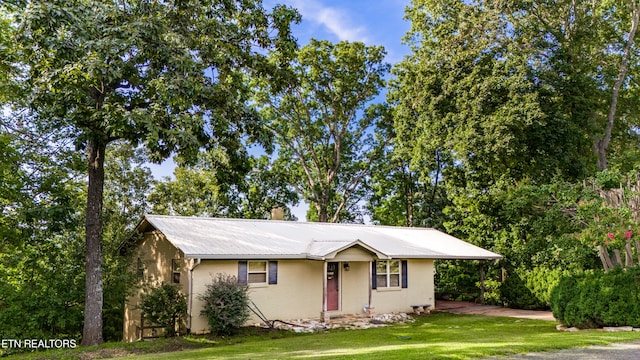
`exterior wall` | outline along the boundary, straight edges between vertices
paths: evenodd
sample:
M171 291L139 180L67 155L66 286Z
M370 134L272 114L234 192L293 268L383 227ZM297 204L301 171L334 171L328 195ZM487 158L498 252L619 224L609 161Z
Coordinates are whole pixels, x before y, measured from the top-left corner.
M167 283L171 284L173 279L172 262L173 259L180 259L180 283L183 293L187 294L188 284L188 271L191 261L184 258L181 252L165 239L163 235L158 232L150 232L144 234L143 239L138 248L138 254L133 256L132 271L137 271L137 258L141 258L144 269L143 277L140 281L139 286L126 300L124 310L124 314L123 337L124 341L134 341L141 338L141 310L136 309L140 302L140 296L144 290L156 287L163 283ZM151 330L145 330L145 336L149 336L153 335Z
M149 288L172 282L172 259L181 259L180 286L190 302L191 318L186 320L192 333L208 333L209 327L206 319L200 315L204 303L197 298L204 293L207 285L217 273L225 273L238 276L238 260L203 260L197 266L194 259L185 259L182 253L167 241L160 232L151 232L145 234L139 246L139 256L143 261L145 270L141 288L128 298L125 304L124 327L124 341L132 341L140 339L141 313L137 308L144 287ZM375 313L404 312L412 311L410 305L429 304L434 305L434 260L408 260L408 288L381 288L370 290L369 280L373 255L361 247L353 247L338 253L331 261L339 262L340 288L340 309L329 315L348 314L365 315L364 308L369 302L369 293ZM277 284L250 284L250 297L263 314L270 320L290 320L302 318L317 318L321 316L323 301L324 262L311 260L290 260L264 259L278 261L278 275ZM248 325L262 322L259 318L252 313ZM189 297L189 280L192 284L192 296ZM345 270L345 263L349 263L349 270ZM151 335L147 330L146 336Z
M344 262L353 261L372 261L374 258L373 254L358 246L355 246L344 250L338 253L331 261L340 261Z
M434 260L409 259L407 264L408 276L408 286L406 289L398 288L380 288L372 290L372 304L376 313L407 312L411 311L411 305L419 305L428 304L435 305L434 301L435 297L434 292Z
M328 312L330 315L335 314L346 314L365 315L364 309L369 301L369 284L370 262L374 259L374 255L365 249L359 246L354 246L338 253L331 261L336 261L340 262L339 266L340 272L340 310ZM345 264L348 264L349 270L345 270Z
M290 320L300 318L318 318L322 309L322 299L323 265L322 261L298 260L278 260L278 279L277 284L262 284L250 285L249 295L251 299L265 316L270 320ZM209 328L206 317L199 315L204 305L198 298L206 289L206 285L211 283L213 276L218 273L226 273L238 276L238 261L222 260L204 260L193 270L193 295L192 299L191 332L196 333L207 332ZM252 313L248 324L262 323L260 319Z
M344 262L340 265L341 273L341 306L340 313L346 314L365 315L364 307L369 303L369 276L371 264L370 261L359 262L349 261L349 271L344 270Z

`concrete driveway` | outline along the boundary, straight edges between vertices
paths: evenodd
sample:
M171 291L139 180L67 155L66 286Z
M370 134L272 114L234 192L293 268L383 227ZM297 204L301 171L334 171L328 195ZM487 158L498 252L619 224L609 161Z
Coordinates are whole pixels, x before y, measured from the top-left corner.
M498 306L488 305L481 305L469 302L460 302L454 301L438 300L436 303L435 310L440 311L444 311L457 314L475 314L491 316L499 316L530 319L545 320L549 320L554 321L555 319L550 311L511 309Z

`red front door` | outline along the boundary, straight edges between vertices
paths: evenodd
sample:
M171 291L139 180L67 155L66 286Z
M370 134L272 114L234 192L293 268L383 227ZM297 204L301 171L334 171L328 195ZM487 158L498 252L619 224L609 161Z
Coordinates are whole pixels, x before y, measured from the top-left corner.
M327 311L339 310L339 277L338 279L339 271L339 262L328 262L327 265L327 304Z

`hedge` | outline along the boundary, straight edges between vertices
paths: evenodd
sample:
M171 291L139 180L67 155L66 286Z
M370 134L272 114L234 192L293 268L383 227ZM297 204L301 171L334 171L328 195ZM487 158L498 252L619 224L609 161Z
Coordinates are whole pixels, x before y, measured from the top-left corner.
M551 293L551 308L555 317L567 326L582 328L594 328L606 326L627 326L640 327L640 268L623 269L619 267L606 272L599 270L594 270L579 274L562 278L557 287Z
M561 270L539 267L531 270L519 268L509 271L506 279L500 289L503 301L506 305L512 308L529 309L549 309L550 305L551 290L559 283L562 276L568 276L568 272L562 272Z

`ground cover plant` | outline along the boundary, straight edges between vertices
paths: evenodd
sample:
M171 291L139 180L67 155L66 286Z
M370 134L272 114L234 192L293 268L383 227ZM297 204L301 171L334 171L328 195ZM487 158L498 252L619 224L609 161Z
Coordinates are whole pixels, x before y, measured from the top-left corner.
M625 341L640 341L640 334L635 332L611 333L598 330L588 330L577 332L560 332L555 329L557 322L473 315L457 315L441 313L417 318L414 323L363 330L342 330L325 333L303 335L292 333L261 331L234 337L190 337L175 339L171 346L156 341L130 344L105 344L111 347L111 356L125 356L129 359L237 359L241 358L262 359L311 358L315 359L336 358L363 359L375 358L396 359L469 359L516 353L561 349L579 346L600 345ZM29 359L65 359L98 358L104 347L98 347L90 354L81 354L82 349L60 353L43 353L29 354ZM118 353L115 349L128 349ZM184 350L167 352L171 350Z

